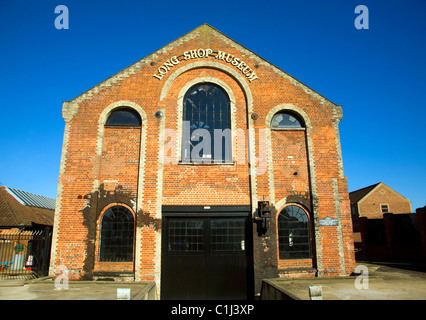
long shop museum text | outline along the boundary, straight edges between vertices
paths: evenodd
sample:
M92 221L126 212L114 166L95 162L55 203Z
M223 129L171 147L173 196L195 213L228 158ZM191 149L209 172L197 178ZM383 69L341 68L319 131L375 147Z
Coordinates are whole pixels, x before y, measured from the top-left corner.
M178 56L174 56L169 59L161 65L158 69L158 73L152 75L156 78L160 80L164 77L170 69L177 65L180 61L193 59L200 58L205 58L214 57L215 59L224 61L231 64L241 71L248 79L251 82L259 78L254 71L243 61L240 58L236 57L229 53L222 51L218 50L217 52L210 49L195 49L193 50L185 51L182 55Z

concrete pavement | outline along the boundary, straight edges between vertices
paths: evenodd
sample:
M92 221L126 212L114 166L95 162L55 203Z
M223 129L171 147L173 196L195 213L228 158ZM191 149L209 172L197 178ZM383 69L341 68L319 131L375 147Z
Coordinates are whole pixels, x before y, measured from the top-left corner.
M57 289L54 280L50 278L46 278L41 280L33 280L29 281L19 280L0 280L0 300L116 300L127 299L126 294L130 288L129 300L156 300L156 293L154 283L120 282L98 281L68 281L68 288Z
M365 263L361 262L357 264L363 272L356 276L337 278L292 279L287 280L281 279L267 280L272 288L268 289L276 292L280 291L278 295L275 292L275 297L280 296L276 299L310 300L309 289L310 286L321 286L322 292L322 300L426 300L426 268L423 266L415 266L408 264L387 264ZM275 299L270 294L269 299Z
M266 281L271 284L271 288L291 299L298 300L310 300L309 291L309 286L321 286L323 300L426 300L426 266L405 264L391 264L365 263L361 262L357 264L364 266L362 277L355 276L340 278L288 279L270 279ZM155 300L157 295L154 283L95 281L70 281L67 289L59 290L55 288L54 280L49 278L30 280L0 280L0 300L117 300L117 289L130 289L130 300ZM366 275L366 269L368 273L368 279Z

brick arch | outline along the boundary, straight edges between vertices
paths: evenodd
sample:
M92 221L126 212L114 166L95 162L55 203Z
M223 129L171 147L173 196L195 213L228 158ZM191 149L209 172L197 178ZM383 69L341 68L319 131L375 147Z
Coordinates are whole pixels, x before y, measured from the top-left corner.
M245 78L235 70L219 62L207 61L200 61L198 62L190 63L178 69L168 77L161 91L160 97L160 101L162 101L167 97L169 89L175 80L182 74L190 70L201 68L212 68L224 72L233 78L240 86L246 98L247 106L247 117L248 129L250 130L254 128L254 124L251 116L253 112L253 97L251 91ZM250 167L250 168L250 171L252 203L257 203L257 182L255 178L256 170L254 165ZM248 161L253 164L254 164L255 154L255 145L254 134L248 142L250 149L249 157Z
M305 124L305 139L309 181L309 185L312 208L308 209L306 207L302 206L305 211L309 213L310 223L311 229L310 229L312 241L311 242L311 256L310 263L307 259L303 265L310 268L315 262L318 268L322 269L321 259L317 256L321 254L321 245L320 240L321 236L319 228L316 225L316 220L319 216L318 208L316 204L317 194L317 180L314 159L315 158L313 145L312 134L313 129L311 120L306 111L296 105L288 103L284 103L275 106L270 109L265 119L265 126L267 129L268 153L268 171L270 184L270 198L272 203L274 203L277 210L277 218L280 211L286 206L290 204L287 200L288 196L275 202L275 186L272 141L272 130L270 126L272 118L277 112L289 110L300 116ZM278 263L282 266L292 267L291 263L287 262ZM277 247L278 245L278 238L277 240Z
M250 88L244 78L237 72L233 69L227 66L217 62L204 61L202 62L196 62L188 64L180 68L173 73L169 77L162 88L160 96L160 101L162 101L167 97L169 89L175 80L182 74L188 71L193 69L204 68L210 68L218 70L223 72L227 74L233 78L239 84L243 91L246 96L247 102L247 109L251 116L253 104L253 99Z
M183 74L191 70L204 68L217 70L231 77L241 89L246 99L247 117L247 123L249 131L254 129L254 123L251 117L253 110L253 97L248 84L245 78L235 70L219 62L207 61L199 61L192 63L186 64L175 71L167 78L161 90L159 102L164 102L169 95L169 91L175 81ZM248 161L252 164L249 168L251 201L253 203L257 203L257 191L256 168L253 159L255 159L255 140L254 135L250 135L248 140L249 148ZM230 94L230 90L226 90L226 86L220 84L228 94L231 100L231 118L232 116L232 98L233 94ZM181 89L179 96L186 94L186 90ZM177 151L179 151L181 142L178 138L178 147ZM209 77L209 81L214 83L215 80ZM255 206L253 206L253 215L255 211ZM156 213L161 216L160 210ZM190 86L188 82L188 90ZM235 150L234 145L233 146L233 150ZM180 157L179 153L176 154Z
M265 124L267 128L270 128L270 125L273 117L277 112L282 111L287 111L285 110L291 111L297 114L303 119L306 129L311 129L312 127L310 119L306 112L301 108L293 104L286 103L275 106L271 109L270 110L265 118Z
M301 108L293 104L285 103L276 106L270 109L265 119L265 125L267 129L268 153L268 168L270 184L270 198L272 202L275 202L275 195L273 171L273 162L272 158L273 154L271 139L271 130L270 126L272 118L277 112L286 110L294 112L300 116L304 122L305 126L305 138L307 151L308 165L310 180L309 182L312 198L316 198L316 176L314 166L314 158L313 143L311 135L312 135L312 126L311 121L307 113ZM313 211L314 216L318 216L316 210Z
M101 227L100 226L103 216L108 209L115 206L120 206L124 207L129 210L132 214L134 218L135 223L136 221L136 216L134 211L131 207L124 203L116 202L106 205L101 211L97 220L97 227Z
M140 115L142 123L140 136L139 157L139 168L138 175L136 204L130 209L133 214L142 208L142 204L144 200L144 189L143 187L145 179L145 166L148 125L148 119L145 110L139 105L131 101L121 100L112 103L104 109L99 117L98 124L97 144L96 155L100 159L102 154L102 150L104 137L104 125L108 117L113 110L120 107L128 107L134 109ZM135 235L135 259L134 263L136 271L140 269L140 259L136 258L141 256L141 231L136 226ZM93 190L97 190L100 183L99 176L98 179L93 181ZM139 274L135 274L136 279L139 279ZM103 215L104 210L100 216L101 218ZM136 225L136 216L135 218L135 227ZM107 208L103 209L107 211Z
M147 122L147 116L145 112L142 107L135 103L130 101L118 101L111 104L103 110L99 117L98 124L98 132L97 151L97 155L100 154L102 146L102 140L104 132L104 126L109 116L113 110L122 107L129 107L135 110L140 115L142 123L142 133L146 130Z
M108 271L106 272L115 271L134 272L135 270L134 263L137 259L137 247L136 243L137 239L136 223L136 216L135 211L131 207L124 203L115 202L107 205L102 209L97 220L96 225L95 247L94 262L94 270L97 271ZM110 208L116 206L120 206L128 209L133 216L134 221L133 258L133 262L103 262L99 261L100 246L101 236L101 225L102 219L106 211Z
M138 189L138 202L136 206L137 208L141 208L141 202L143 198L143 193L144 172L145 172L144 168L145 162L146 144L148 125L148 119L146 113L142 107L135 103L131 101L121 100L122 101L117 101L111 104L104 109L99 117L98 123L97 146L96 152L96 156L100 157L102 152L102 148L104 135L104 125L108 117L114 109L121 107L129 107L135 110L140 115L142 123L141 134L139 162L140 162L139 174Z
M310 224L313 220L309 210L303 205L299 203L295 202L287 202L286 199L285 197L275 204L275 208L277 212L276 220L278 217L282 210L287 207L293 205L301 208L307 215L308 219L310 222Z

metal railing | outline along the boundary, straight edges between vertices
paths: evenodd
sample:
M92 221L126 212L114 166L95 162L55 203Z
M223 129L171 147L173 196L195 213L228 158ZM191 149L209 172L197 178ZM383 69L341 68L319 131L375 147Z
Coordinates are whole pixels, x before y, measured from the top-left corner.
M2 279L18 276L35 277L46 276L48 272L50 256L51 234L51 228L47 227L41 230L0 229L0 279Z

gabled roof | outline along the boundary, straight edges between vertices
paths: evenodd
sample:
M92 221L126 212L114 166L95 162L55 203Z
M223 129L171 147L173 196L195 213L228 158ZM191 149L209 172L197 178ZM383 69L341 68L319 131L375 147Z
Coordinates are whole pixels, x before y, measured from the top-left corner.
M203 24L193 30L164 46L156 51L119 72L90 89L84 92L70 101L64 101L63 110L63 116L65 120L72 118L78 108L78 103L107 88L112 84L117 82L140 70L140 68L156 59L159 55L164 53L173 48L177 44L185 42L197 37L202 37L207 39L211 36L215 36L230 44L245 54L253 56L257 58L260 64L264 64L273 68L278 74L287 79L294 85L300 87L308 94L314 96L319 99L324 103L330 104L338 109L338 112L341 113L341 106L334 103L309 87L274 65L246 48L213 27L207 24Z
M31 226L34 224L53 226L55 201L56 200L15 189L4 187L0 187L0 226L14 227L12 226L21 227L26 227Z
M358 202L374 189L382 182L380 182L370 186L357 190L354 191L349 193L350 201L351 205L352 203L356 203Z

